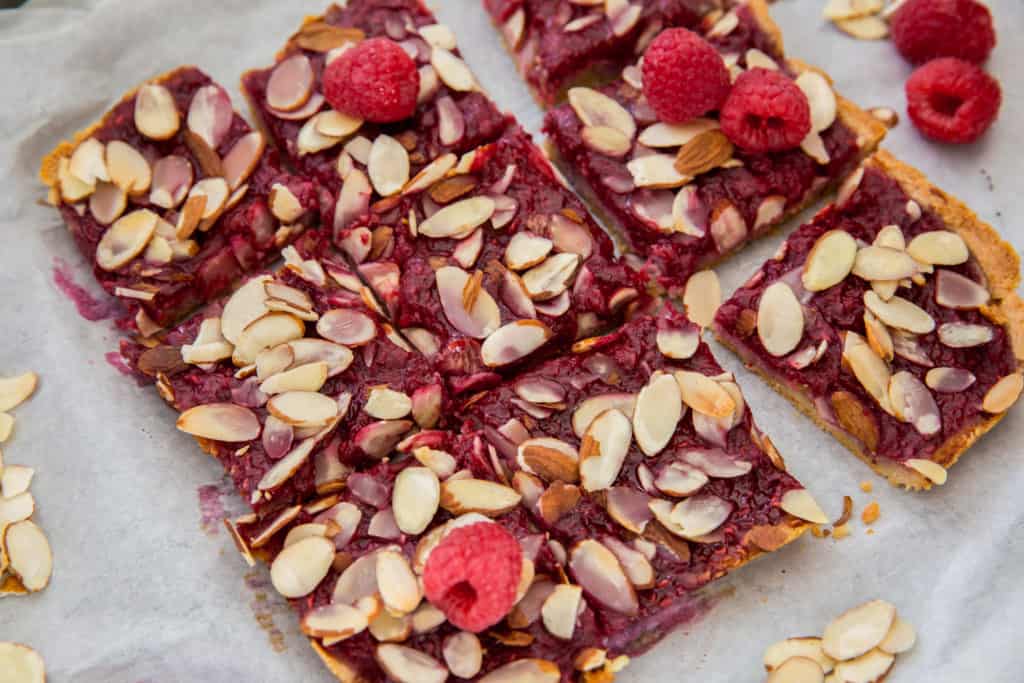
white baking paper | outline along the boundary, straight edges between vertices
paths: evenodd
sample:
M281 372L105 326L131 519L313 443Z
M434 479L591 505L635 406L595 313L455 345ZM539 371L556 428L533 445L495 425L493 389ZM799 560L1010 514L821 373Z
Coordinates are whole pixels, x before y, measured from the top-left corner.
M216 520L221 506L241 510L215 463L174 427L174 414L151 389L138 388L104 360L118 339L109 322L87 323L53 281L54 258L64 259L73 278L95 293L97 289L55 211L39 204L44 192L35 177L39 158L60 139L85 126L135 83L183 63L195 63L230 88L245 68L266 65L304 15L322 11L319 1L247 0L38 0L0 15L0 375L33 369L42 377L37 395L15 411L15 434L3 447L5 461L36 467L37 521L46 529L57 559L53 582L42 594L0 601L0 639L26 642L43 654L54 683L315 682L332 680L299 634L291 612L269 587L264 568L247 569ZM871 535L856 521L852 536L839 542L807 538L734 574L713 589L714 608L633 664L621 676L622 682L746 682L760 680L763 647L785 637L819 633L831 617L868 598L887 597L919 629L919 645L898 661L891 683L1017 682L1024 667L1024 650L1017 641L1024 611L1024 411L1019 407L952 470L948 484L929 493L910 494L891 489L718 347L720 361L739 376L757 419L781 450L792 470L835 517L843 495L853 495L858 510L877 499L882 513ZM904 119L885 144L893 153L927 171L936 183L963 198L1019 248L1024 247L1024 198L1020 178L1024 134L1023 5L1019 0L992 0L1001 40L988 67L1001 79L1005 97L999 122L979 144L956 148L924 142L906 119L903 84L911 71L888 42L857 42L825 24L815 0L784 0L773 7L791 54L828 68L842 92L864 106L892 106ZM496 100L536 133L542 119L477 0L433 0L440 18L454 28L469 62ZM719 270L727 293L748 276L778 245L788 228L750 247ZM871 480L875 493L864 494L857 484Z

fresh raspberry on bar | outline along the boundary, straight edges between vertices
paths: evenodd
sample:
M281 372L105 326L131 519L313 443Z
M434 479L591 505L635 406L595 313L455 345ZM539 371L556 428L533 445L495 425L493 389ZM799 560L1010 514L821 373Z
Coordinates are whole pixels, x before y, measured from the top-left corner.
M502 526L491 522L479 522L452 530L429 555L424 571L423 579L425 594L429 601L444 612L450 622L463 630L478 633L497 623L508 614L514 604L522 570L522 550L517 540Z
M1002 97L1000 84L978 66L956 58L941 58L929 62L915 71L905 85L908 102L908 113L915 126L927 137L944 142L961 144L973 142L986 132L998 115Z
M810 107L806 96L792 80L779 72L762 68L757 68L746 71L738 77L720 113L720 123L723 133L738 147L751 152L771 152L782 151L798 147L811 129Z
M323 88L326 99L335 109L371 122L384 123L394 122L411 117L415 111L419 89L419 74L416 64L400 45L387 38L373 38L362 42L345 52L326 67L323 76Z
M687 29L677 28L664 31L653 41L645 53L642 67L644 95L662 121L669 123L681 123L720 108L730 91L730 75L720 55L705 39Z
M912 63L919 64L940 57L955 57L978 64L985 61L997 42L991 14L986 6L975 0L907 0L893 16L891 27L892 38L900 53Z

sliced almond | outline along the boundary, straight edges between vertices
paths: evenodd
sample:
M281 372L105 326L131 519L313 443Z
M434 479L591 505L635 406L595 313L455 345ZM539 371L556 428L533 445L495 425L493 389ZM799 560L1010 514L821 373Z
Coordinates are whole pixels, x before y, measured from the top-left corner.
M468 679L472 678L478 674L482 666L483 656L483 648L478 637L474 634L464 631L460 631L445 638L442 648L442 653L446 664L451 673L456 677Z
M582 600L582 587L568 584L558 584L544 602L541 610L541 614L545 627L550 634L563 640L571 640L574 632L578 613Z
M731 416L738 406L730 394L717 382L711 378L698 372L686 371L676 371L675 376L683 403L701 414L713 417L726 417Z
M0 443L6 442L12 433L14 425L14 417L4 412L0 412Z
M440 506L452 514L459 515L474 512L490 517L496 517L516 507L521 499L520 494L510 487L481 479L450 479L441 484L441 495Z
M576 114L586 126L595 127L610 127L620 132L631 141L636 133L636 124L631 114L617 102L613 99L593 89L582 87L577 87L569 89L568 96L569 102Z
M757 317L758 335L766 351L777 357L784 356L796 348L803 336L804 326L804 317L803 308L788 284L782 281L777 281L766 288L761 297Z
M730 11L721 16L715 23L707 33L707 37L712 38L726 36L732 33L739 24L739 17L735 11Z
M140 209L123 216L105 231L96 249L96 262L102 270L112 271L123 267L143 251L155 232L158 218L156 214L146 209Z
M388 135L382 134L377 136L371 149L367 171L372 184L377 193L384 197L388 197L398 193L405 186L409 179L410 167L409 155L405 148L394 138Z
M435 159L417 173L409 182L402 192L405 194L410 194L420 192L432 186L443 179L448 172L455 166L458 160L455 154L447 153Z
M272 376L260 384L260 391L268 396L290 392L318 392L328 377L328 364L324 362L318 362L298 366Z
M939 269L935 276L935 299L940 305L959 310L966 310L979 308L987 304L990 298L988 290L976 282L962 275L946 269Z
M224 172L224 177L233 191L238 189L248 178L255 169L261 158L265 149L265 142L262 134L257 131L253 131L238 139L222 161L222 168Z
M106 162L111 182L118 186L127 193L134 196L148 191L152 180L152 171L149 163L144 156L129 144L119 140L108 142L106 149Z
M932 482L938 485L942 485L946 482L948 474L946 469L934 461L922 459L908 459L905 463L906 466L914 470Z
M837 102L834 91L826 78L817 72L808 70L801 73L795 80L796 85L804 92L810 104L812 131L819 133L829 128L835 120L837 112Z
M898 296L892 297L889 301L885 301L873 291L865 291L864 296L864 302L867 309L889 327L893 327L917 334L927 334L935 330L935 321L926 311L908 300Z
M476 81L472 72L463 60L447 50L436 46L431 50L430 62L440 79L450 88L455 91L464 92L476 89Z
M522 469L528 473L535 474L547 481L554 481L575 482L579 480L578 467L580 456L576 449L571 445L558 439L547 437L527 439L517 446L517 462Z
M393 550L385 550L378 553L376 561L377 584L384 604L393 615L402 615L411 613L419 605L422 598L422 592L417 579L408 561L400 552Z
M198 89L193 96L187 116L187 125L190 131L202 138L209 148L216 150L231 127L234 117L234 113L229 96L223 89L216 85L211 84Z
M976 381L974 374L964 369L948 367L937 367L928 371L925 378L925 382L928 387L940 393L958 393L964 391Z
M0 540L6 550L8 561L8 571L18 578L27 591L36 592L43 590L49 583L53 568L53 557L49 542L40 528L29 519L11 523L5 530L0 529Z
M876 14L882 11L883 7L883 0L829 0L824 9L824 16L828 19L833 21L847 19L852 19Z
M213 403L196 406L182 413L176 422L179 430L197 437L226 442L242 442L254 440L260 435L261 427L259 419L249 408L229 403Z
M628 454L632 437L632 426L629 418L619 410L612 409L602 413L591 422L582 440L579 466L580 480L584 489L591 492L609 488L615 483Z
M889 632L896 617L896 608L891 604L882 600L874 600L846 612L831 622L825 629L822 644L823 651L833 659L841 661L854 659L870 652L879 645Z
M485 196L476 196L455 202L444 207L418 226L418 233L427 237L460 239L467 236L474 230L491 218L495 210L495 200Z
M343 604L330 604L317 607L303 615L301 626L303 633L318 638L329 638L333 640L345 639L360 633L366 629L368 624L367 615L357 608Z
M200 224L199 229L204 231L209 229L209 222L215 219L222 212L230 193L227 181L220 177L206 178L194 184L187 197L203 196L206 200L201 217L207 224Z
M673 507L670 517L673 526L669 529L674 533L688 539L697 539L713 532L725 523L732 511L733 507L732 503L713 495L704 493L686 499Z
M801 278L804 288L812 292L823 291L843 281L852 270L858 253L856 242L850 234L843 230L831 230L820 236L809 253Z
M305 323L291 314L273 312L262 316L246 326L237 339L233 356L233 362L240 367L254 363L262 351L303 337L305 333ZM226 308L221 323L228 317Z
M639 608L636 594L618 559L606 546L593 539L587 539L576 544L571 551L568 566L573 576L589 597L608 608L626 615L636 615Z
M389 677L398 683L444 683L450 674L445 667L427 654L413 648L391 643L384 643L377 646L374 654L377 662Z
M315 82L315 76L312 65L308 57L302 53L298 53L277 64L272 71L266 87L266 104L273 109L283 111L294 111L306 103L312 93Z
M485 365L489 367L499 367L510 364L525 358L545 344L551 337L553 333L544 323L534 320L518 320L497 329L487 337L481 346L481 357Z
M630 173L634 183L637 187L662 188L677 188L687 184L693 177L681 173L677 170L675 157L663 154L651 154L635 158L627 163L627 169Z
M492 671L480 679L480 683L558 683L561 679L561 674L558 665L548 660L527 658L515 660Z
M33 372L26 372L13 377L0 377L0 412L6 412L18 406L33 394L38 382L38 376Z
M221 332L226 339L233 344L237 343L244 329L267 313L266 303L267 297L265 286L270 280L270 276L258 276L251 279L239 288L235 292L227 301L221 315Z
M309 427L321 427L337 416L339 408L337 402L331 397L316 392L304 391L291 391L273 396L267 403L267 408L270 413L286 423L300 428Z
M982 407L987 413L996 414L1005 412L1016 402L1024 388L1024 376L1019 372L1003 377L990 388L983 399Z
M627 393L609 393L595 396L586 399L577 406L572 417L573 429L578 438L582 438L595 418L607 410L618 410L629 418L633 418L636 401L636 395Z
M79 144L72 154L69 161L68 171L78 179L89 185L95 185L100 182L111 180L107 166L105 145L94 138L89 138Z
M851 660L838 663L834 674L838 680L851 683L876 683L883 681L894 663L895 657L892 655L877 649Z
M331 122L333 112L320 112L308 119L300 129L296 141L296 146L300 156L317 153L331 148L340 143L344 138L340 136L329 135L321 132L321 128L333 129Z
M780 508L790 514L801 519L817 524L829 524L830 520L807 489L793 489L785 493L779 503Z
M285 598L299 598L312 593L328 573L334 560L335 548L333 541L323 537L313 537L306 538L282 550L272 562L270 570L272 585Z
M994 329L987 325L954 322L941 324L938 329L938 337L942 344L951 348L971 348L989 343L994 337Z
M681 330L671 329L659 329L656 335L656 343L660 352L669 359L684 360L691 358L696 352L701 342L700 334L697 329L685 329Z
M899 280L911 277L917 272L915 261L903 251L881 246L870 246L860 249L857 253L852 272L856 275L868 281L876 281Z
M547 301L559 295L569 287L575 276L581 260L577 254L569 253L559 253L546 258L543 262L527 271L522 276L522 280L530 297L535 301Z
M522 379L516 382L513 387L517 395L527 401L537 404L558 404L565 400L566 394L565 388L555 380L542 377L533 376Z
M686 285L683 301L689 319L704 329L710 326L721 303L721 290L717 274L712 270L704 270L696 273L689 278Z
M886 362L875 353L862 337L853 332L846 332L843 351L843 358L866 391L873 397L886 412L892 412L889 394L890 372Z
M0 488L3 498L9 499L28 491L34 472L32 468L19 465L8 465L0 470Z
M648 383L637 395L633 419L633 434L640 449L648 456L655 455L665 448L671 439L682 416L683 408L680 386L672 375L656 372L651 377Z
M889 632L883 641L880 643L879 648L883 652L894 655L905 653L914 647L917 638L915 630L911 624L897 616Z
M681 124L672 124L660 122L653 124L642 131L638 140L643 146L655 148L682 147L702 133L719 129L719 124L715 119L697 118Z
M926 386L912 374L906 371L899 371L891 377L889 388L889 393L893 414L898 418L913 425L918 432L925 436L931 436L941 431L941 414L934 399Z
M168 89L161 85L155 84L147 84L140 87L136 95L134 111L134 123L139 132L152 140L167 140L176 134L180 127L180 117L174 97Z
M376 557L371 554L359 557L340 574L333 590L332 597L332 603L337 604L355 605L362 599L372 596L378 593L376 566ZM358 512L358 508L354 509Z
M404 533L415 536L424 532L431 522L439 506L440 498L440 483L435 472L426 467L409 467L400 472L395 481L392 497L392 507L398 528Z
M46 677L44 661L40 655L29 647L17 643L7 642L0 642L0 671L4 672L5 679L11 683L45 683Z
M692 495L701 489L709 480L708 476L697 468L681 463L673 463L661 471L655 480L654 485L660 492L673 497L683 497Z
M162 208L171 209L175 208L187 197L194 178L194 173L191 163L182 156L170 155L156 161L152 170L152 179L149 198L150 202Z
M449 322L462 333L473 338L487 338L499 328L501 314L496 303L489 293L483 290L478 290L470 308L465 307L466 302L463 295L471 278L469 274L458 268L446 266L435 271L436 284L444 313Z
M58 176L60 196L63 201L68 202L78 202L89 196L95 189L95 185L89 184L79 179L70 172L69 167L69 162L67 157L61 157L58 163Z
M31 493L26 491L12 496L0 498L0 535L2 535L2 529L9 524L15 523L29 518L35 513L35 502ZM2 550L2 543L0 543L0 550Z
M528 231L515 233L509 242L504 255L505 264L513 270L519 271L531 268L543 262L550 252L553 245L552 241Z
M744 476L752 470L752 462L735 458L718 449L692 449L685 452L682 457L686 463L701 470L712 477L723 479Z
M840 29L849 35L861 40L881 40L888 36L889 32L888 25L885 21L876 16L865 16L852 19L837 20L835 23Z
M933 265L958 265L967 261L970 255L967 245L959 235L951 231L937 230L922 233L913 238L907 246L907 252L916 260L922 263Z
M408 420L383 420L369 424L358 431L354 438L355 445L370 457L378 459L388 456L405 434L412 428L414 423Z
M632 147L632 140L619 130L609 126L585 126L580 133L585 145L596 152L614 158L624 157Z
M721 166L732 158L734 150L732 143L720 130L712 129L700 133L681 147L676 155L675 168L680 175L691 178L701 175Z
M788 660L794 657L802 657L816 662L822 671L827 674L833 670L835 663L833 659L823 652L821 638L813 637L805 637L801 638L792 638L773 644L766 649L763 658L766 670L770 672L778 668Z
M815 660L800 656L794 656L781 664L767 676L767 683L824 683L825 676L821 666Z

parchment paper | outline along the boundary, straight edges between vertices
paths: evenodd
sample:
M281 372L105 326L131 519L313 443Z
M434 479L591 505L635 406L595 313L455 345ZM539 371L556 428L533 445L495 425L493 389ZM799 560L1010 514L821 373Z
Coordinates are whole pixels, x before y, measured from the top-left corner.
M110 322L88 323L53 283L53 258L64 258L71 276L93 292L97 290L55 211L37 204L43 193L35 178L39 158L62 138L92 121L136 82L183 63L196 63L232 90L244 68L267 65L304 14L320 12L328 1L38 0L20 10L0 11L0 375L34 368L42 377L36 397L16 410L16 433L3 449L6 462L36 467L37 520L49 535L57 559L52 585L39 595L0 601L0 640L24 641L43 654L54 683L332 681L301 637L288 607L271 589L264 569L248 570L217 521L221 508L241 510L214 461L200 454L192 440L174 429L174 415L152 390L135 387L103 358L117 343ZM1024 612L1022 521L1024 411L1020 407L952 470L948 485L926 494L909 494L893 490L718 347L720 361L738 375L757 419L783 453L792 470L835 517L845 493L853 496L859 509L877 499L883 513L870 536L858 521L851 537L839 542L809 538L737 572L714 589L714 608L628 668L621 681L760 681L764 646L785 637L820 633L829 618L866 599L886 597L919 629L919 645L896 663L892 683L1021 681L1024 651L1016 640ZM902 86L910 71L889 42L856 42L824 24L815 0L782 0L773 7L792 55L828 67L840 90L864 106L893 106L904 120L885 144L900 157L926 170L938 184L962 197L1018 247L1024 249L1024 197L1020 182L1024 110L1023 4L1018 0L992 0L1001 41L989 66L1005 88L1001 119L982 143L959 149L924 142L906 119ZM535 132L542 119L476 0L433 0L441 19L454 28L469 62L496 100ZM747 249L719 270L727 293L771 254L788 229ZM874 482L874 494L859 491L863 479Z

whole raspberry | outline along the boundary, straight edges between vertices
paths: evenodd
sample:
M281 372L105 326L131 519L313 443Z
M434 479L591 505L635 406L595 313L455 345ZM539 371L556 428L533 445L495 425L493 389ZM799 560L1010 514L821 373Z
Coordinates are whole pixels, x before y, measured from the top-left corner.
M522 552L518 542L504 527L492 522L480 522L454 529L431 551L424 569L423 581L426 598L444 613L450 622L463 630L478 633L497 623L508 614L514 604L522 569Z
M334 109L372 122L387 123L409 118L415 111L419 89L419 75L415 62L398 44L386 38L376 38L363 41L346 51L327 66L323 74L323 89L325 97Z
M940 141L954 143L969 143L979 138L990 126L997 116L1001 103L1001 89L997 81L974 64L955 58L942 58L931 61L917 69L908 80L905 87L908 101L908 114L915 125L924 135Z
M777 71L760 68L755 68L745 72L738 77L720 113L720 123L723 133L737 146L750 152L770 152L787 150L799 146L811 129L810 107L806 96L793 81Z
M907 0L892 17L891 28L892 39L900 52L909 62L920 64L939 57L956 57L974 63L983 63L997 42L991 15L987 7L975 0Z
M670 123L681 123L719 108L730 91L730 75L721 57L709 43L695 33L680 27L662 31L652 42L645 52L642 68L643 91L649 103L662 121Z

